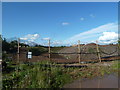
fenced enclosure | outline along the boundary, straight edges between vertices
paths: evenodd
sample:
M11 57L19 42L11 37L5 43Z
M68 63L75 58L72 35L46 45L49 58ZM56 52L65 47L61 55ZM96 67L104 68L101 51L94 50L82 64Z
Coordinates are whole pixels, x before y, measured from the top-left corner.
M4 82L3 86L19 88L30 87L34 88L36 87L41 88L63 87L64 84L70 82L68 81L72 78L81 77L79 78L86 76L84 77L89 77L91 74L91 76L95 74L96 75L102 74L104 72L102 71L104 68L106 73L109 68L111 67L108 66L106 70L106 67L102 67L102 63L98 63L94 66L95 65L91 63L98 62L100 62L110 60L115 60L120 59L119 55L118 54L118 44L106 45L100 45L97 43L81 44L80 41L76 42L76 44L75 45L63 46L56 46L58 47L52 46L49 39L49 41L48 46L42 48L40 47L42 46L26 47L19 47L19 42L18 45L18 50L19 52L13 54L9 54L9 57L7 58L12 58L10 59L18 64L16 64L12 63L12 67L14 71L9 75L8 76L6 75L3 80ZM32 58L28 58L27 55L28 52L32 52ZM29 48L32 48L33 51L29 51ZM40 51L37 49L41 48L40 50ZM86 64L89 63L91 64ZM14 77L9 77L12 76ZM22 81L21 79L22 77Z
M80 64L84 63L95 62L100 62L104 60L115 60L120 58L118 54L118 44L101 45L100 45L98 41L96 41L96 43L81 44L80 40L73 45L72 44L68 46L52 46L54 45L50 42L50 38L48 41L48 45L44 48L47 48L47 51L43 53L39 54L39 53L38 51L38 55L33 55L31 59L29 59L27 58L27 54L28 50L22 50L22 47L19 47L19 43L20 41L18 38L18 50L17 54L11 54L12 58L15 60L22 62L22 61L25 62L37 62L41 61L46 60L53 62L60 63L82 63Z
M118 46L116 45L99 45L95 44L97 45L91 44L87 44L89 45L81 45L80 48L80 54L79 52L78 54L79 50L78 46L64 48L57 53L51 53L51 57L55 55L59 55L60 58L61 56L61 60L58 60L58 62L69 62L67 63L72 62L70 63L74 62L78 63L82 62L80 63L89 62L101 62L101 60L105 60L109 59L107 60L117 59L118 57L117 58L118 54ZM56 59L52 58L50 59L55 61L57 61L57 57Z

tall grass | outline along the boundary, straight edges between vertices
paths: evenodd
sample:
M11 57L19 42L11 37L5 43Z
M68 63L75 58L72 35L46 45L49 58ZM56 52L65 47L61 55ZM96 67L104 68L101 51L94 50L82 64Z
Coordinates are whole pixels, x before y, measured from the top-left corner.
M54 67L46 66L46 64L49 64L50 66L50 62L42 62L40 63L23 64L20 64L19 69L18 67L18 71L13 72L13 73L8 75L8 76L3 78L3 88L59 88L63 86L64 84L69 82L71 78L70 75L65 73L64 68L60 67Z
M114 63L110 66L105 66L97 64L92 64L86 68L77 68L73 67L71 68L57 67L58 66L54 63L47 61L41 61L43 62L32 63L24 64L20 64L19 67L15 67L17 68L17 70L11 73L7 74L4 76L3 77L3 87L4 89L9 88L60 88L64 86L65 84L70 82L76 79L81 77L82 78L91 78L99 75L102 76L105 74L108 74L119 71L118 70L118 67L120 67L120 63L116 62L111 62ZM52 65L56 65L56 67L52 67L50 66Z

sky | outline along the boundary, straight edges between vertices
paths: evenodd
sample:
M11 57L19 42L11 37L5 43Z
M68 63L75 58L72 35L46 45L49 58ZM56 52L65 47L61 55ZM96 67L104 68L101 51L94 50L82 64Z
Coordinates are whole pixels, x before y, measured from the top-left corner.
M50 39L52 45L62 45L77 44L78 39L79 40L83 43L94 42L97 40L101 43L106 44L111 43L113 43L117 40L118 36L118 3L116 2L15 2L8 3L3 1L2 6L2 35L6 38L12 38L16 37L21 39L22 40L26 41L35 42L39 44L45 45L47 44L47 40Z

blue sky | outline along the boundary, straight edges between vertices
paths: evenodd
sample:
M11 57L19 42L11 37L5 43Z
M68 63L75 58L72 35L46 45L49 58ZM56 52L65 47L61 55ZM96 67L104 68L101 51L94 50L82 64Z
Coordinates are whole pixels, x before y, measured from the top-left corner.
M37 3L31 2L5 3L5 1L2 5L3 13L2 11L3 19L3 28L2 26L3 31L2 33L4 37L8 38L15 37L19 37L24 40L33 41L40 44L45 44L45 40L49 38L51 39L52 43L56 45L67 44L76 44L78 39L79 40L84 43L87 42L94 42L95 40L99 40L103 43L110 43L115 41L117 36L118 10L118 3L116 2L107 3L103 2L104 3L96 2L97 3L89 2L77 2L73 3L67 2L62 3L58 2L39 2Z

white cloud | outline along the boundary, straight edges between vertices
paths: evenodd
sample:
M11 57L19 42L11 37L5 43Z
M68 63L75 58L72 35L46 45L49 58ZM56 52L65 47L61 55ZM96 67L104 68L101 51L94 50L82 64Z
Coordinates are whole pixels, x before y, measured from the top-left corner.
M29 34L25 36L20 38L21 40L25 40L33 42L34 40L38 39L40 35L38 34Z
M116 43L117 43L117 40L109 40L107 41L99 41L99 43L105 44Z
M60 40L55 40L54 42L53 40L51 44L54 45L63 45L63 42Z
M102 43L113 43L117 41L118 39L118 33L112 32L103 32L103 35L98 38L98 40Z
M97 27L84 32L78 34L71 37L64 41L66 42L71 41L76 42L78 40L86 40L87 42L88 38L90 40L91 38L91 41L98 39L98 37L102 35L103 32L117 32L118 31L118 27L117 23L107 23L109 24L105 24Z
M90 14L90 17L94 18L95 16L92 14Z
M22 40L27 40L27 38L23 37L24 38L19 38Z
M41 40L50 40L49 36L48 38L44 38Z
M63 26L68 25L71 23L65 22L62 23Z
M81 17L83 18L80 18L81 22L82 21L86 18Z
M103 35L99 37L99 40L113 40L118 38L118 34L114 32L103 32Z

